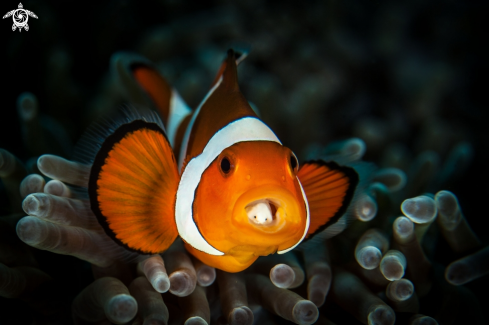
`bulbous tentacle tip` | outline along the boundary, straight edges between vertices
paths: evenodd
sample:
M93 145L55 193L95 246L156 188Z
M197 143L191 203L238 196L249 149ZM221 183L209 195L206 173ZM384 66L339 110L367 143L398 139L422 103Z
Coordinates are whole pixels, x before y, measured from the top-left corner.
M252 325L254 320L253 311L252 313L251 309L246 306L241 306L233 309L229 314L228 319L229 325Z
M395 168L383 168L376 172L374 176L373 181L382 183L388 188L390 192L396 192L404 188L407 182L407 177L405 173L401 169Z
M462 261L455 261L449 265L446 269L445 274L445 278L450 284L458 286L458 285L462 285L471 281L472 279L471 275L473 273L470 266Z
M198 316L193 317L189 318L185 321L184 325L208 325L208 323L202 318Z
M270 271L270 279L272 283L276 286L280 288L288 288L291 286L295 279L295 273L293 269L289 266L285 264L276 264Z
M418 224L422 224L430 222L436 217L437 213L437 207L435 203L434 199L428 196L424 195L404 200L401 205L401 209L404 215L409 218L413 222Z
M394 250L389 250L384 256L379 266L381 272L387 280L392 281L401 279L404 275L407 264L406 258L400 251Z
M172 273L169 277L170 282L170 286L169 291L176 296L183 297L187 296L191 294L195 288L195 282L189 273L184 271L177 271Z
M410 237L414 231L414 224L409 218L402 216L396 219L393 224L393 230L395 234L402 239Z
M436 193L435 198L434 197L439 214L439 222L441 222L442 227L448 230L452 230L456 228L459 224L462 219L462 214L460 210L459 204L456 196L451 192L443 190Z
M20 94L17 100L17 106L19 115L21 119L25 121L29 121L33 119L37 116L38 110L38 103L37 99L35 95L29 92L25 92Z
M138 307L136 300L132 296L125 294L120 294L111 298L105 307L104 310L107 317L111 322L118 324L123 324L128 322L135 317Z
M355 258L356 257L357 261L364 269L371 270L376 268L380 263L382 259L382 252L376 247L371 246L367 246L357 251Z
M154 289L158 292L162 293L167 292L170 288L170 281L167 274L162 272L159 274L152 279L151 283Z
M373 198L368 195L364 195L364 196L360 198L356 203L355 201L355 212L357 219L366 222L371 220L374 219L377 214L378 210L378 208L377 204Z
M23 218L17 223L16 230L18 236L21 240L27 244L31 245L35 245L41 241L44 234L44 230L42 227L40 220L35 217L28 217Z
M216 278L216 272L215 268L206 265L202 265L197 271L197 282L200 286L205 287L209 286L213 284Z
M299 300L293 308L292 313L294 321L298 324L304 325L308 324L312 324L317 321L318 317L319 317L319 313L318 309L314 303L308 300Z
M414 292L414 286L410 280L406 279L402 279L391 282L387 287L386 290L386 296L390 299L397 302L404 301L411 298Z
M438 325L438 322L433 318L428 316L420 315L415 315L411 320L409 324L410 325Z
M385 305L380 305L376 307L368 314L367 320L369 325L391 325L395 324L395 314L393 310L389 306Z

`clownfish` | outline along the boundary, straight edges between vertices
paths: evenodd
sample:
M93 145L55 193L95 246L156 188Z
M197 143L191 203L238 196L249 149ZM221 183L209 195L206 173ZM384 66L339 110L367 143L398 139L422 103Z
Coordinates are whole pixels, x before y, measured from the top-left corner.
M207 265L229 272L239 272L250 266L258 257L275 253L283 254L337 222L351 203L359 181L358 174L353 167L341 166L333 162L314 161L306 162L300 166L296 155L281 143L273 131L259 118L238 88L237 66L246 55L229 49L209 92L198 107L193 112L150 62L141 59L117 63L127 68L122 79L137 85L141 91L136 97L143 94L157 110L126 108L120 118L92 128L81 145L83 154L92 165L89 180L88 191L91 209L108 235L128 249L143 254L163 253L180 235L188 252Z

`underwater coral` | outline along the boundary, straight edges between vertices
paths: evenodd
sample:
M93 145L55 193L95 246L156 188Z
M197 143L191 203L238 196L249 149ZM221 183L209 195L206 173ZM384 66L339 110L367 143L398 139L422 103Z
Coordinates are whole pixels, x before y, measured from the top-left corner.
M486 165L488 148L487 113L482 74L488 50L483 47L482 6L479 2L401 1L387 3L318 1L299 6L296 2L216 1L205 5L200 2L152 1L141 4L122 1L80 5L75 12L62 3L51 1L23 3L39 17L29 22L30 31L12 32L10 20L2 25L4 74L2 115L0 123L0 324L312 324L485 324L489 317L485 309L489 289L488 238L484 220L488 177ZM371 163L364 193L350 208L354 221L339 220L333 237L311 240L288 254L262 257L244 272L229 273L209 267L187 253L179 240L165 253L126 262L123 249L108 237L92 214L82 189L87 186L89 167L73 160L73 148L88 126L106 116L113 116L124 103L151 107L151 99L140 90L113 54L124 50L150 59L193 109L206 94L229 47L250 47L250 53L238 70L240 90L260 116L297 155L300 162L321 159L350 165L362 161Z

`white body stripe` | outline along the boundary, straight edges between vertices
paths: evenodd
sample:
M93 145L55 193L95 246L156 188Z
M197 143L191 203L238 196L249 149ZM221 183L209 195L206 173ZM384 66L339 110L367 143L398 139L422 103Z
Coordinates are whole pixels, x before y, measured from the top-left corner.
M224 253L211 246L203 237L199 231L193 219L193 204L195 197L195 192L199 184L203 173L222 151L236 143L247 141L271 141L281 143L271 129L257 118L251 117L246 117L230 123L215 134L210 140L200 155L190 160L182 174L176 197L176 222L179 234L186 242L196 249L211 255L223 255ZM309 223L309 212L308 214L308 225Z
M167 135L171 146L174 147L176 134L179 126L184 118L191 113L191 109L189 108L175 89L172 89L171 99L170 100L168 120L166 128Z
M310 212L307 198L304 191L301 183L298 177L297 176L297 180L300 186L301 190L302 196L304 200L306 208L306 225L302 238L294 245L287 249L276 252L279 254L283 254L288 252L296 247L302 242L306 235L310 225Z
M183 138L178 159L178 170L181 170L183 165L184 160L186 156L187 151L188 143L193 126L198 115L199 114L202 107L205 103L207 100L213 93L221 83L223 79L222 74L220 78L218 81L214 86L209 92L199 105L193 114L193 115L188 125Z

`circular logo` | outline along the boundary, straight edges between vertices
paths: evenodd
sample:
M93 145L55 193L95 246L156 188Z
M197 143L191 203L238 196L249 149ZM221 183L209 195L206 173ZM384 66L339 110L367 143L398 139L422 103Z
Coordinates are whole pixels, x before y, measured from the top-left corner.
M21 9L17 9L13 15L13 19L14 23L17 27L23 27L27 24L28 18L28 16L25 10Z

